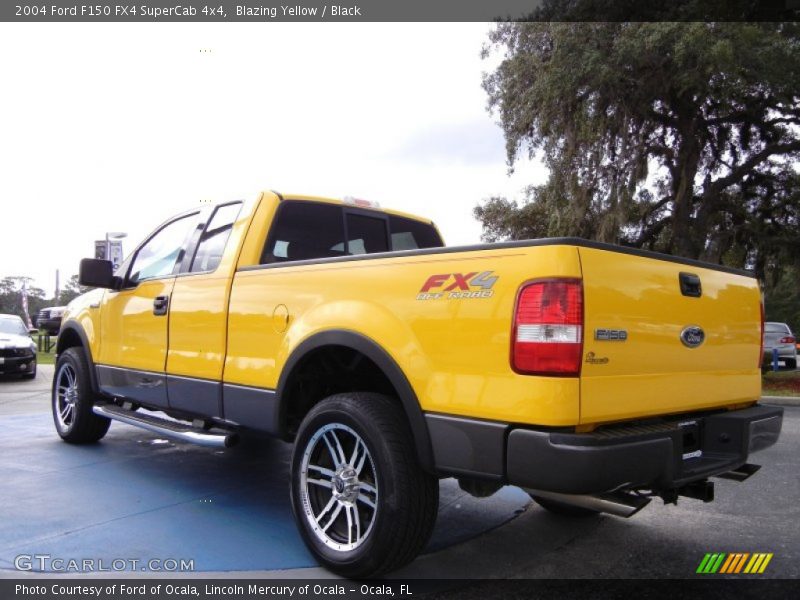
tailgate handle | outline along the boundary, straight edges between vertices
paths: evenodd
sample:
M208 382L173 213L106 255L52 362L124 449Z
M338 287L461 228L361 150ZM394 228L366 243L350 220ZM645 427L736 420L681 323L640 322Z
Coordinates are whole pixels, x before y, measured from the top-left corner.
M701 297L702 291L701 281L698 275L685 272L679 272L679 278L680 288L682 295L692 297Z

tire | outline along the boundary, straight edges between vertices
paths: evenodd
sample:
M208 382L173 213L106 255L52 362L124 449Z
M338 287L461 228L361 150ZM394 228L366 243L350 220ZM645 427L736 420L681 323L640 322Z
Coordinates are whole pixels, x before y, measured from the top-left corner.
M94 443L104 437L110 425L110 419L92 413L94 397L90 384L89 369L85 356L80 348L69 348L59 355L53 381L51 404L56 431L65 442L77 444Z
M535 502L548 511L559 516L574 518L585 518L597 516L601 512L594 510L575 506L549 499L538 497L532 494L531 497Z
M303 540L320 563L335 573L350 578L373 577L398 568L413 560L429 540L437 516L439 490L437 478L423 471L417 460L411 432L404 413L396 400L376 393L347 393L330 396L313 407L301 424L292 456L291 487L292 508Z
M37 364L38 363L34 362L34 369L32 373L27 373L21 376L25 379L35 379L37 374Z
M788 369L795 370L797 367L797 359L795 358L793 359L787 359L785 360L786 366Z

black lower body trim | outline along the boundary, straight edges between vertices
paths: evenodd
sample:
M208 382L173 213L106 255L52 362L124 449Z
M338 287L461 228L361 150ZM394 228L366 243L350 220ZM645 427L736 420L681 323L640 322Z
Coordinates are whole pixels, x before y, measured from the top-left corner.
M225 420L245 428L273 435L279 435L279 407L275 390L225 383L222 387Z

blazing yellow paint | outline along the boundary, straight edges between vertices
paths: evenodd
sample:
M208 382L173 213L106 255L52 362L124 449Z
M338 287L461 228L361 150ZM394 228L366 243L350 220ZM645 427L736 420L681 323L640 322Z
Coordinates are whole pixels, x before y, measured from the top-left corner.
M168 317L153 315L153 300L158 296L171 294L175 278L169 277L144 281L134 288L117 291L107 291L100 308L100 330L102 334L102 342L99 355L95 357L96 363L149 371L164 372L167 350Z
M253 202L245 202L230 233L222 260L212 273L191 273L176 277L172 292L169 319L169 345L166 370L170 374L214 380L222 380L227 341L227 311L233 275L253 213L258 207L260 200Z
M86 330L94 362L274 389L289 356L307 337L330 330L351 330L372 340L394 359L412 385L423 410L492 420L551 426L578 426L585 432L603 423L699 409L750 405L760 397L759 346L759 292L754 278L614 252L564 245L492 249L243 270L257 264L281 197L266 191L243 209L229 240L223 262L213 273L184 275L145 282L131 290L92 292L72 303L69 316ZM520 285L531 278L584 278L584 351L610 359L603 364L583 364L581 378L536 377L513 373L509 359L513 308ZM419 289L431 275L491 271L498 276L491 298L418 300ZM697 299L680 296L677 274L684 271L700 275L704 297ZM697 349L685 348L678 335L688 324L704 328L707 341ZM593 333L596 328L628 330L626 342L595 342ZM152 316L153 297L168 294L172 297L170 318ZM287 198L329 202L339 201L288 194ZM280 305L281 316L281 327L276 327L273 315Z
M569 246L547 246L534 249L500 249L296 266L237 272L232 290L229 320L229 342L224 381L245 385L275 388L288 356L306 338L327 330L342 329L357 332L375 341L391 355L408 378L424 410L483 418L553 425L574 425L578 418L578 379L533 377L513 373L509 361L511 318L518 288L529 272L542 277L578 277L581 273L576 249ZM466 300L416 300L421 286L432 274L477 272L493 271L500 276L490 298ZM272 324L273 309L282 303L289 311L289 326L283 334L276 331Z
M581 423L603 422L737 404L751 404L760 397L759 349L760 345L760 293L755 279L704 268L596 249L580 248L585 300L584 351L610 360L604 364L584 364L581 379ZM702 279L702 298L682 297L679 289L679 272L692 272ZM705 343L696 348L686 348L679 339L683 327L699 325L706 333ZM594 331L599 328L628 330L628 339L624 342L594 341Z

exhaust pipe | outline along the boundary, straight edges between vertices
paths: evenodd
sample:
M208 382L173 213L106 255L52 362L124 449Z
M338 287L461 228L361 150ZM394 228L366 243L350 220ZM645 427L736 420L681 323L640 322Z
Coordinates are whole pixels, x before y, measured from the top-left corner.
M620 492L614 492L594 495L568 494L532 489L525 489L530 495L559 502L573 506L597 511L615 515L620 517L629 518L649 504L651 498Z
M198 430L180 423L145 414L139 414L112 404L93 405L93 412L98 415L134 426L175 439L208 447L230 447L238 443L238 437L235 433L225 432L215 433L203 430Z

